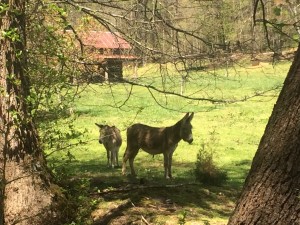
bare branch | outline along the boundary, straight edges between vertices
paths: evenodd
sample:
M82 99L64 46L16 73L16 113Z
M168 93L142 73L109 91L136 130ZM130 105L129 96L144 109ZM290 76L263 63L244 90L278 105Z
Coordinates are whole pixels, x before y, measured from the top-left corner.
M268 93L273 91L277 91L281 89L282 85L278 85L267 90L259 92L257 92L250 96L245 96L244 98L238 99L220 99L208 98L198 97L194 97L190 95L183 95L179 93L163 90L160 89L152 85L142 84L127 80L123 80L125 82L132 85L133 86L138 86L143 87L148 89L152 96L153 97L154 97L153 93L150 91L153 90L161 94L177 96L185 99L197 101L203 101L210 102L214 104L229 104L233 103L242 102L252 99L259 96L262 96ZM154 98L154 99L161 107L161 104Z

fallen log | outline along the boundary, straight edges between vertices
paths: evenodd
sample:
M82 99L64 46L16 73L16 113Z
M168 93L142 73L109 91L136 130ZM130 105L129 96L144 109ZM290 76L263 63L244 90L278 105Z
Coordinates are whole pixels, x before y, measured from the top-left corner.
M195 185L199 185L199 183L186 183L184 184L176 184L158 185L128 185L124 187L118 188L113 188L115 189L109 188L111 189L105 189L101 191L95 192L90 193L90 195L95 196L100 196L113 193L118 193L127 192L135 190L144 190L149 189L168 188L174 188L186 186Z

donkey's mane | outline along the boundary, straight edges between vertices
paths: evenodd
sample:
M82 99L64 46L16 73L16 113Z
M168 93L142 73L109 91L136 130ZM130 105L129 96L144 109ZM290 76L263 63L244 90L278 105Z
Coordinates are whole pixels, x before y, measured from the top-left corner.
M165 127L166 133L167 131L169 135L174 136L176 144L177 143L181 140L181 138L179 132L175 132L179 130L180 130L182 122L183 119L182 119L175 124L171 126Z

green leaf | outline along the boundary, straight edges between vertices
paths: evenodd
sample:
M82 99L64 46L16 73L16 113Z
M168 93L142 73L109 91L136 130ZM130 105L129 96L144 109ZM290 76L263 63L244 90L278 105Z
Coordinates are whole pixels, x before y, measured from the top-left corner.
M299 35L298 34L294 34L292 37L293 39L299 41Z
M273 12L276 16L280 16L281 14L281 8L277 7L275 7L274 9L273 7Z
M10 28L12 29L2 31L2 36L5 38L9 39L14 42L16 41L20 41L20 37L18 33L18 29L16 28Z
M0 13L1 13L5 12L9 10L9 5L4 3L1 3L0 6Z

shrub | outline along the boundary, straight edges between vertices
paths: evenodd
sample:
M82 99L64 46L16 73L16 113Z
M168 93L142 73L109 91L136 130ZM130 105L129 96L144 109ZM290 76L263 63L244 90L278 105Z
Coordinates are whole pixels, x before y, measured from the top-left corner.
M209 145L208 145L207 149L205 143L203 143L197 155L197 158L195 171L196 179L204 184L211 185L221 185L227 179L227 175L226 171L223 171L217 167L213 159L214 155L214 151L211 149Z

